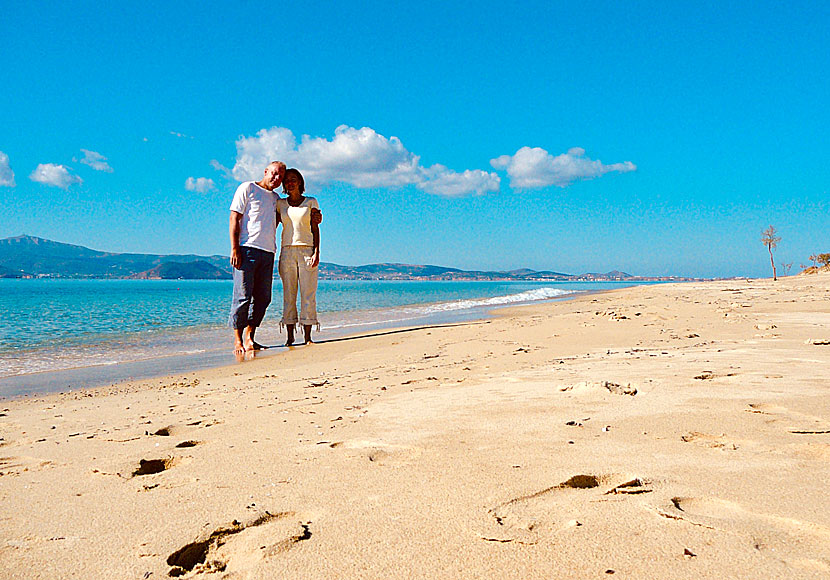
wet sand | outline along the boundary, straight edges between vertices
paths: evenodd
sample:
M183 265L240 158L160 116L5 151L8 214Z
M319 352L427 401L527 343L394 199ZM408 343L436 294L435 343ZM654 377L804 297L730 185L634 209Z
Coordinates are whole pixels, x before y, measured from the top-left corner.
M602 578L827 578L830 569L830 273L779 280L729 281L636 287L564 301L501 310L495 319L378 332L294 349L286 354L223 368L63 394L0 401L0 578L272 578Z

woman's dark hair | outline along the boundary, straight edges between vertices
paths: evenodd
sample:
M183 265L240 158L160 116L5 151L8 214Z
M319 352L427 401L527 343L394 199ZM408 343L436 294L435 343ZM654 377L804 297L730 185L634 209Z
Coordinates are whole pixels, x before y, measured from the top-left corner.
M289 174L294 174L298 178L299 182L299 189L301 194L304 193L305 189L304 183L304 179L302 175L298 169L294 168L288 168L285 172L283 179L283 185L285 181Z

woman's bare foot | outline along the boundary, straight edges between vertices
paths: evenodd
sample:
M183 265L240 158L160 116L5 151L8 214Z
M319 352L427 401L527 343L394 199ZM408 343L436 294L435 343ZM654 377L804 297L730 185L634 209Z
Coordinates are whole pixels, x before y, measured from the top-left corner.
M312 330L312 325L303 325L304 335L304 344L308 344L313 343L311 336Z

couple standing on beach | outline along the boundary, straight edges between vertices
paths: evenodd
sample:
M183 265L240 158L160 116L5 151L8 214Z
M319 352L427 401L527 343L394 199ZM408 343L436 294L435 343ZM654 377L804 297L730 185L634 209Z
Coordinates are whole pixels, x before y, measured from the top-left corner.
M237 189L230 207L231 264L233 268L233 296L229 322L235 333L234 353L238 358L264 347L255 341L255 331L261 324L271 300L272 284L276 247L276 233L278 225L283 225L278 269L283 287L283 314L280 325L287 329L287 347L294 343L295 326L302 325L304 333L304 344L311 343L312 326L317 325L316 295L320 242L319 226L322 216L316 198L304 196L304 179L300 172L279 161L273 161L265 168L263 180L243 182ZM275 190L282 184L286 198L280 198ZM298 288L301 296L301 310L298 318L297 305Z

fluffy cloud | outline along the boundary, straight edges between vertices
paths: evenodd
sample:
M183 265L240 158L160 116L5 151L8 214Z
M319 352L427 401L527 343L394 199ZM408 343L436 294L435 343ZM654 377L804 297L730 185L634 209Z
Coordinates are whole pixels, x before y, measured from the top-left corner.
M84 154L84 158L81 159L80 162L89 166L98 171L113 172L113 168L108 163L106 157L97 152L84 149L80 149Z
M479 170L466 170L462 173L455 172L437 163L425 171L428 179L418 184L419 188L428 193L449 197L457 197L469 194L483 195L487 192L499 190L500 180L498 175Z
M419 157L407 151L397 137L386 138L367 127L357 129L341 125L336 129L334 138L330 141L323 138L311 138L305 135L298 149L298 154L312 181L342 181L360 188L387 187L400 187L421 181L419 170Z
M303 136L299 144L290 129L279 127L261 130L253 137L239 137L236 143L237 149L236 163L231 173L236 180L259 180L269 161L282 160L288 165L300 168L307 182L320 185L336 181L348 183L359 188L400 187L412 184L429 193L447 196L458 196L498 190L499 178L497 174L478 170L456 173L441 165L436 165L426 168L420 165L420 158L407 150L397 137L386 137L367 127L358 129L342 125L336 129L332 140Z
M212 179L203 177L196 178L188 177L185 183L185 190L203 193L216 189L215 183Z
M588 158L583 148L572 148L566 153L555 156L550 155L546 150L539 148L521 147L514 156L504 155L491 160L491 165L496 169L506 170L509 177L511 187L517 189L526 189L539 188L553 185L565 187L574 181L592 179L610 172L628 172L636 170L636 166L630 161L605 165L601 161Z
M47 185L66 189L74 183L82 183L82 179L70 173L69 169L63 165L47 163L48 164L39 164L29 177L33 181Z
M296 142L293 133L288 129L276 127L269 129L261 129L254 137L239 137L236 143L237 152L236 161L231 173L235 179L240 181L261 179L265 168L271 161L280 160L291 166L296 166L297 151L295 150ZM308 175L305 180L309 180Z
M4 152L0 151L0 186L14 187L15 185L14 173L10 165L9 158Z

